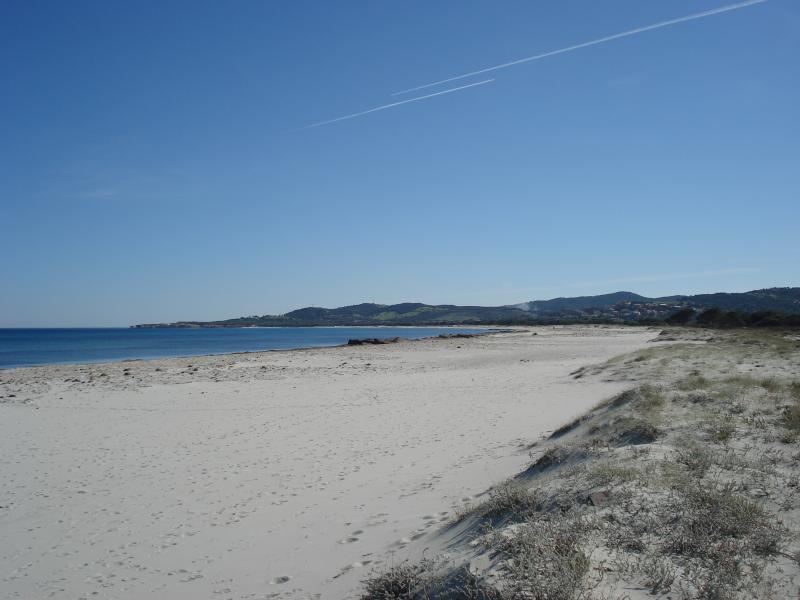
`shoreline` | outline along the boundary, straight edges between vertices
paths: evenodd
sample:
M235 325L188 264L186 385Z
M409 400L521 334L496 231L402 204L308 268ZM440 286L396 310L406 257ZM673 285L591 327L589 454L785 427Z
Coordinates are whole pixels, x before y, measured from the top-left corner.
M518 472L527 462L530 442L626 387L624 383L572 378L570 372L646 346L658 331L604 326L519 329L513 333L368 346L349 346L73 366L51 366L5 370L0 381L0 456L6 457L0 470L0 532L7 548L0 556L3 587L11 597L49 596L63 599L102 594L128 600L143 597L177 600L212 597L337 598L357 597L360 580L389 555L399 561L430 540L458 506L481 495L488 486Z
M0 373L10 370L54 366L69 366L94 365L170 359L183 359L199 357L224 356L268 352L281 352L327 348L347 347L348 342L340 344L301 346L290 348L281 348L231 351L212 353L152 356L129 358L123 358L101 359L85 361L68 361L6 366L0 366ZM469 330L483 329L484 331L466 334L472 336L477 336L513 332L513 329L484 326L479 325L474 327L460 326L345 326L326 326L318 328L336 329L385 329L446 329ZM399 341L405 341L409 342L440 338L442 334L415 338L400 338ZM296 327L238 327L229 329L299 329ZM65 330L108 329L128 330L128 328L61 328ZM25 330L30 328L19 328ZM41 328L46 330L52 328Z

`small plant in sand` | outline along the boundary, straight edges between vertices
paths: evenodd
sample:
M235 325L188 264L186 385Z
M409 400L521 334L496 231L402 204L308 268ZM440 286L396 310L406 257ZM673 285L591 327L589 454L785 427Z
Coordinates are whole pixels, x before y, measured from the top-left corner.
M782 422L785 427L794 432L800 432L800 401L798 401L784 408L782 416Z
M612 483L622 483L636 480L641 474L639 470L634 467L622 464L614 463L608 461L596 465L590 472L590 478L595 484L603 486Z
M696 481L690 481L679 486L672 500L673 515L669 524L669 530L664 542L664 549L674 554L701 557L713 555L723 542L737 543L737 554L752 553L765 556L777 553L783 535L782 531L757 504L735 492L730 484L715 486Z
M409 600L413 598L430 566L429 560L418 563L405 562L387 568L381 572L377 573L364 581L365 590L360 600Z
M685 391L694 390L703 390L708 388L711 382L697 370L693 370L684 378L678 381L675 385L677 389Z
M676 449L675 453L676 455L675 460L686 467L694 476L701 477L714 465L715 461L714 453L712 449L692 441L688 441Z
M709 435L710 440L716 443L728 443L736 430L734 419L729 415L725 415L706 422L704 429Z
M512 481L508 481L490 490L488 499L477 507L475 511L484 517L515 516L525 515L542 509L541 501L536 493L519 484Z
M644 385L639 388L641 399L639 402L639 407L645 410L654 410L662 408L664 406L665 400L662 390L655 386L651 385Z
M764 378L758 382L761 387L768 392L772 394L779 393L783 388L782 384L778 380L774 378Z
M642 574L644 584L652 594L669 592L677 576L677 569L669 559L655 552L649 552L640 558L636 565L636 570Z
M501 537L496 546L497 551L506 557L506 569L508 580L504 591L509 598L540 598L550 600L573 600L581 597L598 583L589 580L590 561L581 544L591 528L589 523L579 518L537 518L528 521L508 537Z

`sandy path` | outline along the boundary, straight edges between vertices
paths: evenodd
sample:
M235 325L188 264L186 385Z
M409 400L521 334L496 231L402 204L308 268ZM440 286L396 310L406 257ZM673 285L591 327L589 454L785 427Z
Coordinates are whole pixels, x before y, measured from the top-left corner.
M584 382L567 376L578 367L643 347L656 333L640 329L569 327L470 339L434 340L387 345L0 371L0 598L226 599L348 597L374 562L392 550L400 561L408 541L422 538L448 516L444 510L518 471L528 458L521 446L622 388L619 383Z

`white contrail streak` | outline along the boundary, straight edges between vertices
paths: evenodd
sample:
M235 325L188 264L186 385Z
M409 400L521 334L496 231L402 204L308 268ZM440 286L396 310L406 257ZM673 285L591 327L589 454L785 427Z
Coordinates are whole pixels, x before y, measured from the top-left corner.
M474 76L501 69L592 46L625 37L685 22L703 18L727 12L766 2L769 0L749 0L742 2L653 24L567 47L493 66L430 83L411 88L393 93L392 96L400 95Z
M489 83L495 81L493 78L486 80L457 87L422 96L400 101L380 106L359 112L343 116L329 120L309 125L302 129L308 129L317 127L353 118L374 112L388 109L400 105L425 99Z

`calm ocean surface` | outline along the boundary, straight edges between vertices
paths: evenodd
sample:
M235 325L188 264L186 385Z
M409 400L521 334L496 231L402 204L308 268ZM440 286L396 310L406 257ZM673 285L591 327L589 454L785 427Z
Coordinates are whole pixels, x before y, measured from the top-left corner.
M142 329L120 328L64 329L0 329L0 368L63 363L111 362L120 360L217 354L236 352L332 346L344 344L351 338L385 338L400 337L411 339L435 336L444 333L472 333L486 330L463 328L408 327L312 327L308 328L241 328L219 329Z

